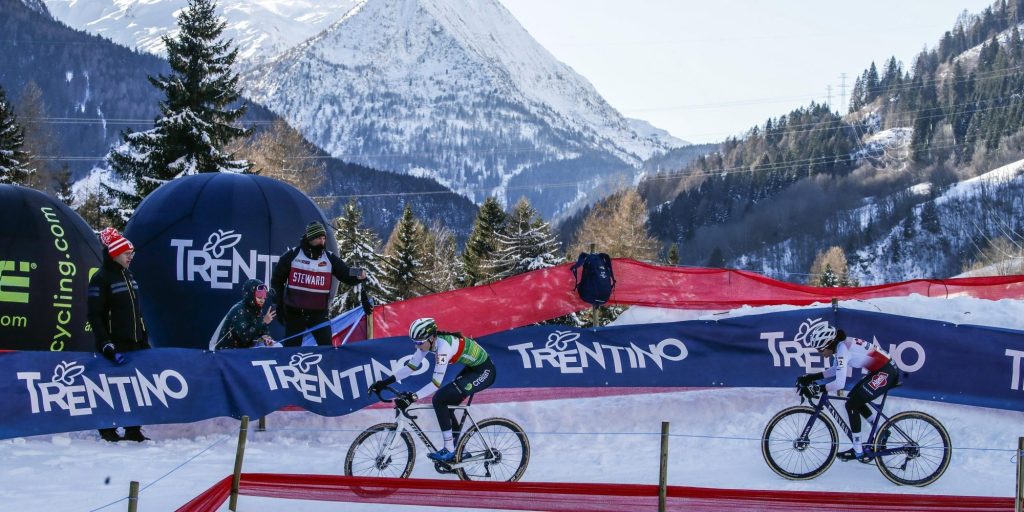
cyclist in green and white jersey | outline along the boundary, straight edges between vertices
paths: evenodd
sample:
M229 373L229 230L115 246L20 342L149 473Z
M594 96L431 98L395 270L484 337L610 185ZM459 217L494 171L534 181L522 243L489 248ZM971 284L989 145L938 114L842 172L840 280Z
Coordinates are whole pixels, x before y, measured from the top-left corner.
M449 462L454 459L454 446L458 439L459 430L454 411L448 407L458 405L466 398L490 386L496 378L496 368L485 350L474 340L459 333L439 331L433 318L420 318L410 324L409 334L417 349L408 363L397 370L395 374L372 384L368 391L378 393L391 384L401 381L417 370L428 353L435 353L435 365L431 381L411 396L400 396L397 400L402 408L417 400L434 394L432 402L443 437L443 447L438 451L427 455L434 461ZM441 384L449 364L464 364L454 381L442 388Z

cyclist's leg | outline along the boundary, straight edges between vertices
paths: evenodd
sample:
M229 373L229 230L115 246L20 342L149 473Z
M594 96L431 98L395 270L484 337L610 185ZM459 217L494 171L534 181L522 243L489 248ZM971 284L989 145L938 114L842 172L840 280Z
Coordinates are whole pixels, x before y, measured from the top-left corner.
M850 426L854 439L854 449L857 454L862 452L861 441L861 429L862 423L861 416L870 417L873 411L866 404L876 399L889 389L897 384L897 374L894 367L887 365L881 369L869 374L858 382L851 391L846 406L850 422Z
M454 442L452 430L454 415L450 407L459 404L464 397L457 385L457 381L453 381L440 389L432 396L432 403L442 435L443 441L442 447L450 452L454 452Z
M464 367L454 381L440 391L435 395L433 403L446 444L451 440L454 446L462 426L458 424L455 412L450 406L458 405L467 397L492 385L496 377L496 368L490 359L475 367ZM446 421L441 419L447 413ZM443 398L438 397L445 391ZM454 449L448 446L449 450Z

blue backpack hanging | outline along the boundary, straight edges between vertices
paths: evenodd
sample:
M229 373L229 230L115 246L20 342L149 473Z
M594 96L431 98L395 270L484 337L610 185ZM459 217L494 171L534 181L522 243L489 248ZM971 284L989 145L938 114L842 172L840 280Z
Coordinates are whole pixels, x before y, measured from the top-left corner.
M574 289L578 292L581 299L595 306L600 306L607 302L615 285L615 280L612 268L612 261L607 253L580 253L577 262L570 268L576 282Z

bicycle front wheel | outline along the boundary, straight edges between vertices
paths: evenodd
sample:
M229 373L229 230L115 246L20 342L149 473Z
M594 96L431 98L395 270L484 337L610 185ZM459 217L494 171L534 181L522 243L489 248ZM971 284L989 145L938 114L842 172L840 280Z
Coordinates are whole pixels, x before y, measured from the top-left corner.
M939 479L947 468L951 460L952 448L948 433L940 422L930 415L914 410L893 415L880 429L876 439L876 451L881 452L896 450L896 452L876 457L876 464L883 475L895 484L924 487Z
M835 460L838 440L836 429L828 419L820 415L815 417L813 408L805 406L794 406L779 412L767 424L762 437L762 453L766 462L773 471L785 478L795 480L803 480L817 477L829 468Z
M456 469L457 476L463 480L516 482L523 476L530 459L530 447L528 438L522 428L513 421L502 418L489 418L481 421L463 433L456 448L456 462L466 464Z
M393 423L382 423L370 427L359 435L353 442L348 451L345 461L345 476L367 476L407 478L411 474L415 459L415 449L414 442L409 432L403 432L399 438L395 440L397 424Z

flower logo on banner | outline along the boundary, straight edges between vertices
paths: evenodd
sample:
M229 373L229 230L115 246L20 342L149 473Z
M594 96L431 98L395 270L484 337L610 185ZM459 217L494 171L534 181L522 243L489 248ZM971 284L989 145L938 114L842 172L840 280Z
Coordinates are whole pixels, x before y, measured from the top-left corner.
M309 369L320 362L322 358L322 355L309 353L299 353L292 355L288 366L298 368L303 373L308 373Z
M229 231L224 231L219 229L210 235L203 247L203 251L213 254L214 257L219 258L223 255L225 250L235 246L241 241L241 234L235 234L233 230Z
M568 331L555 331L548 335L545 345L546 348L562 351L566 350L571 342L575 342L580 337L579 333Z
M794 341L795 341L807 346L805 340L808 334L820 323L827 323L824 319L820 318L815 319L808 319L801 323L795 336Z
M63 361L55 367L53 376L50 382L60 382L69 386L73 384L75 378L84 372L84 368L83 366L73 362Z

